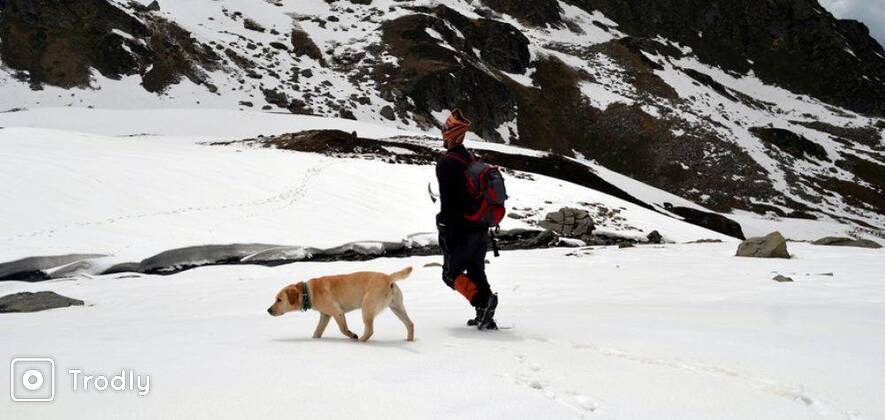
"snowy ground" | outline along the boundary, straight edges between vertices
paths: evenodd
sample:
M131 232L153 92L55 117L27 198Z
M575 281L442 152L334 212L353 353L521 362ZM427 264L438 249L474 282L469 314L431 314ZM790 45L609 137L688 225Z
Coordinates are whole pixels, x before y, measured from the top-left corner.
M1 192L6 205L0 207L0 220L11 221L0 233L0 263L31 256L73 253L112 254L114 262L137 261L169 249L210 244L251 243L329 247L353 241L399 241L411 234L435 231L434 218L438 205L432 204L427 191L427 183L436 184L432 166L401 165L358 159L340 159L309 153L239 147L209 146L198 143L337 126L372 138L404 133L369 124L337 125L344 121L255 113L193 111L190 122L176 113L81 111L81 119L59 110L55 113L45 111L0 114L0 125L10 124L0 131L0 179L7 179L17 187ZM643 237L656 229L668 240L682 242L708 238L730 240L725 236L697 227L593 190L551 178L533 175L531 179L508 178L509 207L535 209L540 216L565 206L581 207L580 202L595 203L620 211L625 223L596 222L600 230L630 237ZM524 222L506 218L503 228L528 227ZM235 115L242 119L237 129L224 130ZM143 133L152 126L154 133L131 136L122 133ZM58 129L68 123L75 131ZM95 116L110 122L101 125Z
M488 267L491 280L502 297L499 319L515 328L498 332L478 332L462 325L470 312L460 297L440 283L438 268L420 268L438 258L387 259L363 263L304 263L271 268L237 266L202 268L167 277L79 278L40 284L0 283L0 294L48 289L87 300L87 307L2 316L3 345L0 358L28 355L55 356L60 381L56 401L50 404L0 402L1 418L158 418L256 418L265 416L396 418L772 418L882 418L885 414L880 392L885 386L885 336L885 285L880 281L885 264L882 251L790 245L796 257L788 261L733 258L734 244L699 244L629 249L601 248L586 251L562 250L506 252ZM309 338L318 316L313 312L272 318L264 312L281 286L318 275L367 269L391 272L409 264L419 268L411 278L402 282L407 308L416 325L417 342L405 343L405 329L388 311L380 317L372 343L360 344L343 339L332 327L321 341ZM67 370L75 368L111 376L124 367L152 377L150 395L72 392ZM795 283L772 282L775 271L795 278ZM353 314L349 323L356 332L363 327ZM8 382L0 381L0 392L5 393Z
M460 296L441 285L439 268L423 266L439 257L328 263L300 263L271 268L251 266L205 267L170 276L82 275L40 283L0 282L0 296L23 291L49 290L86 301L85 307L0 316L0 358L52 356L57 364L57 397L53 403L16 403L0 397L0 418L256 418L264 416L398 418L832 418L873 419L885 417L881 394L885 386L885 312L885 251L789 244L793 260L764 260L733 257L737 241L586 188L536 175L530 179L508 178L514 206L545 210L587 201L620 210L625 221L604 228L625 235L640 235L655 229L674 242L717 237L725 243L506 252L488 266L490 277L502 300L498 320L514 329L482 333L462 325L471 312ZM116 261L136 260L167 249L191 245L255 242L327 246L358 240L398 240L410 234L433 229L434 205L427 199L426 184L433 179L433 168L274 150L198 144L314 128L340 128L373 138L409 134L363 123L232 111L155 111L38 110L0 115L0 181L14 187L0 191L0 263L28 256L80 252L107 253ZM402 284L408 310L416 325L416 343L406 343L404 327L389 312L380 316L372 342L360 345L344 339L331 327L323 340L309 339L318 316L314 313L272 318L264 312L281 286L321 275L366 270L393 272L409 264L418 270ZM78 368L92 374L115 375L124 369L152 377L150 394L74 392L68 370ZM599 174L639 197L658 204L673 197L599 168ZM839 228L818 223L795 228L822 234ZM793 283L772 282L776 273L792 277ZM0 362L0 378L10 377L9 365ZM350 315L351 329L362 331L358 317ZM759 218L754 231L774 226ZM9 390L10 381L0 380L0 396ZM509 228L524 222L507 219Z

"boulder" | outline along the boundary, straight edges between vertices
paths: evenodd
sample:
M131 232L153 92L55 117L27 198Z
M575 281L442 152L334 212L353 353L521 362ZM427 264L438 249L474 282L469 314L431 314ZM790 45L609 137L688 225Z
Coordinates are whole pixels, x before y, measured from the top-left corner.
M549 213L540 224L541 227L554 232L564 237L573 238L579 238L592 233L594 226L588 212L585 210L570 208L563 208L558 211Z
M380 111L380 115L388 120L395 120L396 116L393 108L392 107L388 105L389 106L384 106Z
M858 239L843 237L825 237L820 239L819 239L812 242L813 245L830 246L841 246L865 248L876 249L883 248L879 243L865 239Z
M735 256L744 257L769 258L790 258L790 254L788 253L785 238L778 232L774 232L762 237L756 237L747 239L740 244Z
M83 306L84 302L81 300L74 299L59 295L54 292L46 291L36 292L38 293L24 292L5 296L0 299L0 313L10 313L37 312L52 309L73 306Z
M654 244L660 244L663 242L663 238L661 234L656 230L648 234L647 237L649 243Z
M792 278L781 275L778 275L771 279L777 282L793 282L793 280Z

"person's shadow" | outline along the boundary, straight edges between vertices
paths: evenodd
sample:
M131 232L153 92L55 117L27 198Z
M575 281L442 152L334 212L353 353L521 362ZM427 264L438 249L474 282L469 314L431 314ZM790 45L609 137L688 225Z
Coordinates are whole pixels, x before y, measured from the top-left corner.
M479 330L474 327L449 327L448 330L450 335L459 339L478 340L505 342L513 342L522 341L525 339L520 335L515 333L509 329L502 330L482 331Z

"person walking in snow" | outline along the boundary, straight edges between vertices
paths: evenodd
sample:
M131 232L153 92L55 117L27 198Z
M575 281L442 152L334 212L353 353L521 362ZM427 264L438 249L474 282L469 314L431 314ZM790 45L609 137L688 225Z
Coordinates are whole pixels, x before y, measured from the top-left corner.
M468 325L477 327L481 330L497 328L494 317L498 302L498 295L492 292L485 271L485 259L489 244L488 224L478 221L468 220L464 215L471 213L475 204L468 194L465 171L474 158L462 143L471 123L460 110L453 110L442 128L442 135L447 152L437 163L436 168L441 206L441 211L436 216L439 235L439 243L444 255L444 260L442 277L446 285L463 295L475 309L476 317L468 321Z

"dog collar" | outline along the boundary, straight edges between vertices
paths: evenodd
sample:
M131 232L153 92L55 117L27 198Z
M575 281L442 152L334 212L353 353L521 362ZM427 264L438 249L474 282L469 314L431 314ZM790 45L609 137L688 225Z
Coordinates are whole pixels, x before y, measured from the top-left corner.
M308 287L308 283L304 283L304 287L302 289L302 304L301 311L303 312L308 310L311 309L311 304L310 295Z

